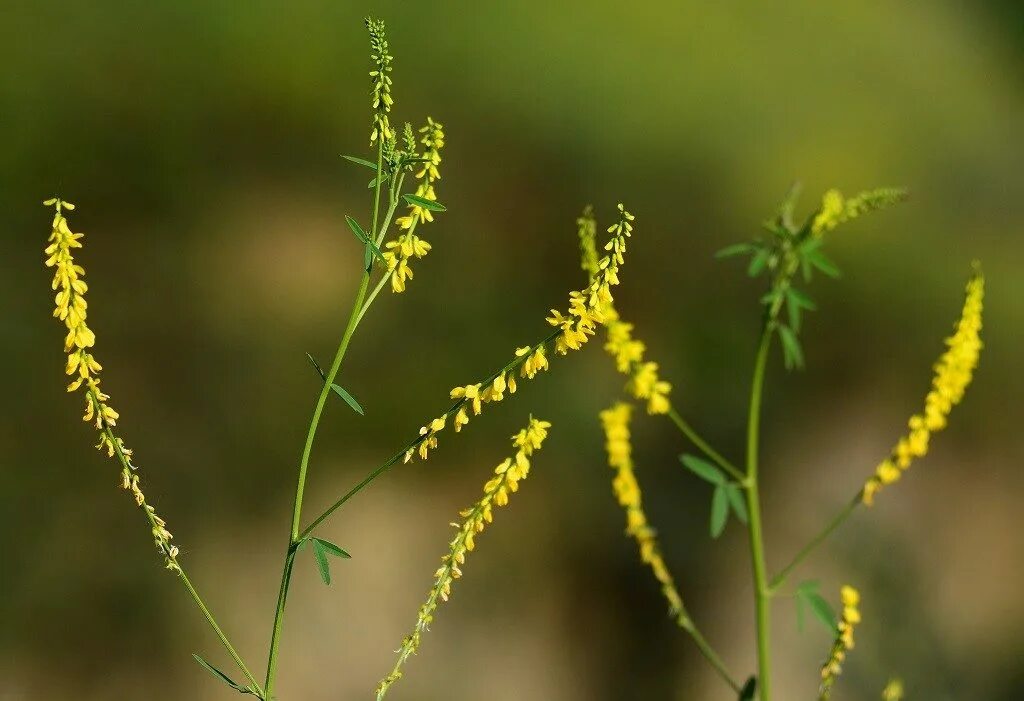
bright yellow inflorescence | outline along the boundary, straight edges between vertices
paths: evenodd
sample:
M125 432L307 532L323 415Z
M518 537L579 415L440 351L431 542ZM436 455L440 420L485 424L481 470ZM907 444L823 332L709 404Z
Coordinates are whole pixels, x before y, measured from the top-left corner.
M889 681L883 690L881 695L882 701L902 701L904 694L904 688L902 680L895 678Z
M409 204L409 214L396 219L396 223L403 231L397 238L386 243L383 255L391 278L392 291L399 294L405 290L407 280L414 276L409 264L413 258L423 258L431 249L431 245L415 233L418 224L433 221L433 216L430 210L415 204ZM415 195L424 199L436 202L435 183L440 179L439 166L441 162L440 151L443 147L445 137L442 124L428 117L427 122L419 131L422 135L421 142L425 147L422 168L415 174L419 182Z
M390 124L388 115L393 104L391 93L392 80L389 74L392 70L391 64L393 57L390 53L383 21L367 17L365 21L371 40L371 58L375 67L370 71L372 106L374 111L370 143L375 143L379 137L383 142L395 136L394 131Z
M617 500L626 512L627 522L626 531L637 543L642 561L650 567L669 605L669 614L685 627L689 624L682 599L662 556L654 530L649 524L643 509L640 488L634 473L629 428L632 410L632 405L620 402L599 414L606 437L606 449L610 467L614 469L613 488Z
M866 481L862 492L862 501L870 506L876 494L886 485L896 482L915 459L927 454L931 434L945 428L951 408L961 401L976 368L983 345L980 337L984 291L984 277L977 271L967 283L963 310L954 332L945 342L947 349L934 366L935 375L932 382L932 387L926 398L924 412L911 417L908 423L909 433L898 441L891 454L879 464L873 476Z
M622 320L611 301L603 309L607 338L604 348L615 360L617 370L630 378L626 388L632 396L646 401L648 414L665 414L672 408L669 396L672 385L660 378L657 363L644 361L645 343L632 337L633 325ZM596 223L591 206L587 206L577 221L581 255L581 267L593 278L599 271L596 249Z
M461 522L452 524L457 530L447 552L442 558L442 564L434 574L434 583L425 602L421 607L412 633L403 639L394 668L379 684L376 691L378 701L383 698L389 689L402 675L401 667L409 657L418 650L423 632L427 631L440 601L448 601L453 581L461 576L467 553L474 550L476 538L492 520L494 508L507 505L511 494L518 490L520 482L529 475L531 455L541 448L551 424L531 417L527 426L511 438L516 451L513 457L507 458L496 467L492 476L483 487L483 495L476 503L460 512Z
M853 628L862 620L859 610L860 595L858 591L849 585L842 587L841 592L842 613L837 626L837 636L833 645L829 658L821 669L821 685L819 693L819 701L826 701L829 697L836 679L842 672L841 666L846 657L846 653L854 648Z
M845 198L839 190L835 189L828 190L823 197L821 206L811 225L812 235L819 236L866 213L883 208L900 201L906 197L905 191L897 188L880 188L862 192L850 198Z
M507 394L514 394L517 388L515 377L517 370L520 378L533 379L537 373L549 369L547 346L552 340L556 353L564 355L571 350L578 350L595 334L597 325L608 321L605 310L613 304L611 288L619 283L618 275L619 267L623 264L626 240L631 234L634 217L619 204L618 208L620 215L618 223L608 229L612 235L604 249L609 252L598 260L597 273L586 288L570 293L569 308L566 314L553 309L546 321L557 329L549 337L534 345L517 348L514 359L497 373L483 382L456 387L450 391L450 397L457 402L443 414L420 429L420 439L405 453L405 462L409 462L416 455L425 460L438 443L437 434L446 428L450 418L457 433L469 422L471 416L479 415L486 404L503 400Z
M94 424L99 434L99 442L96 447L112 457L117 456L122 466L121 487L131 492L138 506L143 509L150 523L155 544L164 557L166 566L175 571L180 570L176 560L178 548L170 543L173 537L166 527L166 523L146 501L136 469L131 463L132 452L113 432L120 415L107 403L110 397L101 390L99 373L103 369L89 350L95 345L95 335L86 323L87 303L85 297L88 287L84 279L85 269L75 262L71 249L80 248L83 234L72 232L62 211L75 209L74 205L56 198L44 201L45 206L54 206L55 214L45 253L47 257L45 265L55 269L51 288L56 291L54 317L64 322L67 332L64 349L67 354L66 374L74 378L66 388L70 393L85 387L85 409L83 420Z

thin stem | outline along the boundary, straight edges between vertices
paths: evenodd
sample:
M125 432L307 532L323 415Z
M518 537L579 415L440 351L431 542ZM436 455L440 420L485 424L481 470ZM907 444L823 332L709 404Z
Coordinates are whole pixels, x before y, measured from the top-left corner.
M771 685L770 648L770 606L765 559L758 476L759 429L764 377L773 331L773 323L770 315L766 319L755 362L750 401L747 437L747 486L746 497L749 516L748 524L751 558L753 571L757 636L758 668L758 686L761 701L769 701Z
M691 636L701 653L719 675L736 693L740 692L741 688L721 659L686 613L684 613L678 621L680 626Z
M771 579L768 589L770 594L774 595L779 588L783 585L790 574L800 564L840 526L844 523L853 512L862 502L862 491L858 491L854 498L850 500L817 535L812 538L775 577Z
M311 451L331 387L338 373L357 324L358 315L366 296L370 277L370 268L362 272L360 283L345 330L331 365L324 380L309 426L300 462L292 514L289 543L276 607L269 651L265 686L267 698L271 698L276 674L276 664L278 659L283 621L296 550L300 540L301 511ZM374 204L371 231L376 232L378 227L381 181L383 162L383 144L379 141L377 156L377 174L374 192Z
M697 448L721 467L739 482L741 486L746 486L746 476L729 461L716 451L680 416L673 406L667 415L686 437Z
M166 556L174 566L179 579L183 583L194 602L201 611L223 646L252 687L258 692L261 698L265 698L262 688L250 671L225 634L191 582L180 562L168 552ZM102 429L113 448L123 470L134 472L133 468L122 450L121 446L108 423L102 419ZM152 528L156 528L157 524L153 515L148 509L142 508ZM92 390L88 390L89 397L98 412L101 405Z

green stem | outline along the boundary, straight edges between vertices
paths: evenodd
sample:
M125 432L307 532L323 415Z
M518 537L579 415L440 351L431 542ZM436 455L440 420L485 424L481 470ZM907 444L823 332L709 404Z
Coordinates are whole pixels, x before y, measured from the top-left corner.
M844 507L817 535L813 537L775 577L771 579L768 589L772 596L785 582L794 569L802 562L840 526L844 523L853 512L862 502L862 491L858 491L857 495L852 499Z
M758 663L758 687L761 701L770 701L771 684L770 649L770 595L768 590L759 489L758 470L759 429L764 377L774 327L770 314L766 319L755 362L750 401L747 438L747 485L746 498L749 517L748 525L751 557L754 581Z
M225 634L191 582L177 558L172 556L169 551L164 554L174 566L179 579L183 583L194 602L201 611L223 646L238 668L243 674L254 690L258 692L261 698L265 698L262 688L248 668ZM109 425L103 420L102 429L113 447L123 470L131 472L135 471L124 454L120 444ZM92 390L88 390L88 396L98 414L102 417L101 405ZM157 524L152 513L142 505L151 528L156 528Z
M292 514L289 543L276 607L269 651L265 687L267 699L271 699L274 684L285 610L296 550L300 542L301 513L309 461L313 444L331 387L338 373L357 324L359 314L366 296L370 278L370 269L363 271L358 289L346 327L330 368L325 377L309 426L300 462ZM378 143L376 184L374 190L374 204L371 231L376 232L378 228L381 180L383 164L383 144Z
M712 666L717 673L736 693L740 692L741 688L737 681L733 678L730 672L716 652L707 641L688 615L684 612L680 617L678 623L692 638L703 656Z
M741 486L746 486L746 476L729 461L716 451L680 416L673 406L666 414L691 443L739 482Z

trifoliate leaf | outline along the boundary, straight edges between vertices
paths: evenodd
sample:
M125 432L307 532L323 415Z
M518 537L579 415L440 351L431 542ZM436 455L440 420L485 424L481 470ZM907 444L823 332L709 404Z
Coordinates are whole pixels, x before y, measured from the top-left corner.
M356 412L361 415L365 415L365 411L353 396L343 388L337 384L332 384L331 389L337 394Z
M730 505L738 520L745 524L748 522L748 514L744 500L739 487L735 484L729 483L724 486Z
M350 559L351 555L346 551L332 542L321 538L315 537L311 540L318 542L328 554L345 559Z
M710 521L710 533L712 537L717 539L723 531L727 521L729 509L729 503L725 485L719 485L715 490L712 497Z
M442 212L446 212L446 207L437 201L423 198L412 194L404 194L403 197L408 203L431 211Z
M788 327L780 324L778 328L783 349L785 366L787 369L802 368L804 364L804 360L803 353L798 340L794 332Z
M324 583L329 586L331 583L330 567L325 548L318 539L313 539L311 542L314 556L320 575Z
M369 168L375 171L377 170L377 164L368 160L359 157L348 155L341 154L343 158L349 161Z
M694 455L688 454L684 454L679 457L685 467L702 479L719 486L725 482L725 477L718 467Z
M235 690L242 694L246 694L257 695L255 691L249 687L242 686L234 681L224 673L209 663L205 661L202 657L197 654L193 653L193 658L205 669L217 678L222 681Z

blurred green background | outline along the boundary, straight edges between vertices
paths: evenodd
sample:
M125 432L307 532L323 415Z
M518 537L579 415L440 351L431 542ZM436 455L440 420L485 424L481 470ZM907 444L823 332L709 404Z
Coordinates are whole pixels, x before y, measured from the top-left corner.
M190 660L193 651L231 668L177 582L162 570L147 534L79 416L79 400L63 393L61 340L42 259L51 215L38 204L56 192L78 204L98 357L154 502L170 523L197 584L254 667L262 664L286 537L295 469L317 384L303 353L329 360L350 304L361 254L342 217L367 211L366 173L337 155L368 152L367 43L361 19L369 11L388 21L395 62L395 121L441 119L448 133L439 196L451 209L422 233L434 246L404 296L384 295L360 329L340 378L368 409L364 419L333 402L314 451L307 510L323 508L446 407L448 389L484 376L547 329L542 317L580 283L573 218L590 201L606 222L621 199L638 218L618 300L671 382L678 408L729 456L739 456L761 289L733 262L714 262L714 250L754 234L795 177L805 181L804 212L832 185L851 193L877 185L907 185L911 201L838 230L828 245L847 275L812 287L820 309L806 324L807 371L786 374L776 354L768 381L764 437L768 562L778 568L857 488L921 404L974 257L988 273L984 355L973 387L928 456L800 570L834 599L845 581L862 588L864 623L835 699L873 699L893 673L905 677L910 700L1020 699L1024 694L1021 396L1024 241L1024 15L1018 2L474 3L5 2L0 10L0 182L5 420L0 423L0 699L220 699L231 695ZM300 562L286 623L279 692L282 699L367 699L412 623L449 536L448 521L472 499L530 412L555 424L531 478L486 534L393 699L730 699L670 620L651 577L639 564L612 498L596 413L620 394L621 380L596 342L447 439L428 462L395 469L328 522L323 533L353 553L323 588L312 562ZM687 446L667 422L636 422L637 472L672 568L697 620L737 674L753 669L752 607L745 536L735 524L715 543L707 537L708 491L675 460ZM777 601L775 637L779 698L812 699L830 637L818 626L797 632L791 601Z

